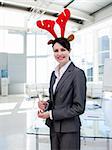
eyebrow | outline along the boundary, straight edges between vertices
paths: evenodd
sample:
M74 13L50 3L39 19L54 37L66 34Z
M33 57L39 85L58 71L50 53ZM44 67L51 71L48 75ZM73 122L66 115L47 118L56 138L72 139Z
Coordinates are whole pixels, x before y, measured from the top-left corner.
M68 49L62 48L59 50L66 50ZM55 51L60 49L53 49Z

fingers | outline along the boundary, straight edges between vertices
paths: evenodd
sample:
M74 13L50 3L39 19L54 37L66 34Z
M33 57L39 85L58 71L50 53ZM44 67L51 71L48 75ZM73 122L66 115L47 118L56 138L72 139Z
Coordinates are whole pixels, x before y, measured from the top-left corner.
M39 105L46 105L48 103L46 101L40 100L38 102Z
M38 113L38 117L41 118L45 119L49 118L49 112L43 112L39 111Z
M41 113L45 112L42 110L38 110L38 114Z
M38 117L41 118L45 119L49 117L49 113L45 112L46 109L48 105L48 102L43 100L39 100L38 103L38 109L39 107L38 113Z
M38 101L38 107L44 111L48 103L47 102L42 100L43 101Z
M38 107L43 110L45 109L45 106L44 101L39 101L38 103Z

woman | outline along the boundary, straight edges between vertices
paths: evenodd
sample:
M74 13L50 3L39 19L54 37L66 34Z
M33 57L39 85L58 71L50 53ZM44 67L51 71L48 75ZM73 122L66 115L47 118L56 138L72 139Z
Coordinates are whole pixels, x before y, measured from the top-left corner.
M73 63L70 59L70 50L71 52L70 44L69 40L66 38L60 37L62 38L56 38L53 42L52 40L52 44L54 55L54 57L59 64L58 65L55 70L55 71L52 72L50 83L49 94L50 99L47 102L41 101L38 102L38 107L39 105L40 110L38 113L38 117L46 119L46 125L51 128L50 129L51 150L80 150L80 128L81 124L79 116L84 113L85 108L86 96L86 78L84 72L73 64Z

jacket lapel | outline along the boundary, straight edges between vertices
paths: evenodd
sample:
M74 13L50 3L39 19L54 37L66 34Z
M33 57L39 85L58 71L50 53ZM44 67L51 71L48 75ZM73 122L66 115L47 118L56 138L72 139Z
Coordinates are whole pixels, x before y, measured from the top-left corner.
M74 68L74 64L72 62L62 76L58 83L56 87L55 94L56 94L58 90L63 84L65 80L67 80L68 77L71 73Z
M51 96L51 100L53 100L53 86L55 82L56 78L56 77L54 72L51 78L50 88Z

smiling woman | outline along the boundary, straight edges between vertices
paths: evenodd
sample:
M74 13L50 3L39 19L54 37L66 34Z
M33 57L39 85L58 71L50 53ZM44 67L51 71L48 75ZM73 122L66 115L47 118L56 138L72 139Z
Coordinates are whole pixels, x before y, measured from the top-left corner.
M70 58L70 52L71 50L70 45L70 41L74 40L74 35L71 35L67 38L64 37L65 27L68 20L70 16L70 11L66 8L58 17L56 21L50 20L37 21L37 25L38 27L48 31L53 35L55 39L54 40L50 40L49 39L48 44L52 44L53 51L54 55L54 57L58 63L57 67L55 69L52 73L51 75L49 89L49 101L44 101L43 99L39 99L38 106L40 109L38 112L38 117L45 119L46 119L46 124L50 129L51 150L60 150L69 149L80 150L80 128L81 124L79 115L80 116L83 112L84 113L85 108L86 96L86 79L84 71L80 69L74 65ZM59 25L61 32L61 37L57 37L56 32L55 34L54 28L55 22Z
M42 100L41 99L38 103L40 110L38 113L38 117L45 119L46 119L46 124L50 129L51 149L52 150L58 150L69 149L80 150L80 125L81 127L79 115L80 116L83 112L84 113L85 108L86 96L86 78L84 72L73 64L73 63L70 59L69 52L70 54L70 46L69 49L65 46L64 46L58 42L58 38L56 38L56 42L53 46L54 56L58 64L54 71L52 72L50 81L49 96L50 100L46 102ZM66 46L68 41L64 38L60 38L61 42L65 39ZM65 143L66 140L66 145Z

